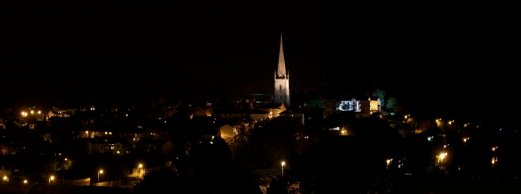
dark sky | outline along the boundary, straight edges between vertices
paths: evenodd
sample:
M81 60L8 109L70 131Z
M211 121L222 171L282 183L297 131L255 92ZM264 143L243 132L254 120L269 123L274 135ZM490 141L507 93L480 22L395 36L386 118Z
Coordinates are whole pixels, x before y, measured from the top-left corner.
M278 38L281 31L285 34L286 60L291 76L291 87L302 92L324 87L345 88L382 83L392 93L416 106L428 109L472 112L477 111L498 114L510 109L504 99L515 99L514 91L517 74L513 67L520 62L514 55L519 44L515 18L507 5L449 4L385 4L367 3L335 4L318 1L301 2L265 1L236 3L224 1L179 3L174 1L153 1L48 1L31 4L22 2L1 6L2 24L0 68L3 98L67 96L82 97L141 96L162 94L177 95L239 95L260 91L271 92L273 73L277 60Z

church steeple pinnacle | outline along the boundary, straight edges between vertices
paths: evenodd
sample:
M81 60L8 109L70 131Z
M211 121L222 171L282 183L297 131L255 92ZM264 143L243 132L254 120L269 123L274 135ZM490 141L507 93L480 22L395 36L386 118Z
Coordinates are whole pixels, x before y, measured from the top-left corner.
M279 56L277 72L277 76L282 77L287 75L285 64L283 44L282 34L281 33L280 40Z
M289 106L290 104L289 77L289 75L286 69L285 65L284 52L282 35L282 33L280 37L279 58L275 74L274 103L278 105L285 104L283 105Z

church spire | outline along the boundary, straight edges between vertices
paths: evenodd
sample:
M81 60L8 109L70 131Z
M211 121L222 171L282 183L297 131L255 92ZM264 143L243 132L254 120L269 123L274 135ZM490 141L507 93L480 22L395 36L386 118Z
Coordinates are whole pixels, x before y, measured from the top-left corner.
M283 42L283 38L281 33L280 39L279 58L276 71L275 74L276 74L274 78L275 78L274 99L274 103L278 105L284 104L285 106L289 106L290 104L289 78L289 75L286 70L284 56Z
M281 33L280 40L279 58L277 72L277 76L285 76L287 75L286 70L284 57L283 44L282 34Z

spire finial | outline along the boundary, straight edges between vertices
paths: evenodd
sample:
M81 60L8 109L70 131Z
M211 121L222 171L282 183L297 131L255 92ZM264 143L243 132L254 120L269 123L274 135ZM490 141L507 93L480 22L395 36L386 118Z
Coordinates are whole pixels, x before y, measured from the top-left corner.
M283 39L282 34L281 32L280 39L279 57L278 63L277 74L279 76L283 75L283 76L287 75L285 65L284 53L283 44Z

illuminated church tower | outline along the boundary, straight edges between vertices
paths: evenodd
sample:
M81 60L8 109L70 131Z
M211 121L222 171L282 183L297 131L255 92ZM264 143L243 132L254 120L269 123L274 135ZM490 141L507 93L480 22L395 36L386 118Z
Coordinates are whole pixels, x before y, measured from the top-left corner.
M275 82L274 95L274 103L277 105L285 104L283 105L288 106L290 105L289 77L289 73L286 70L284 56L282 38L282 33L281 35L280 42L280 46L278 62L278 66L276 70L274 78Z

